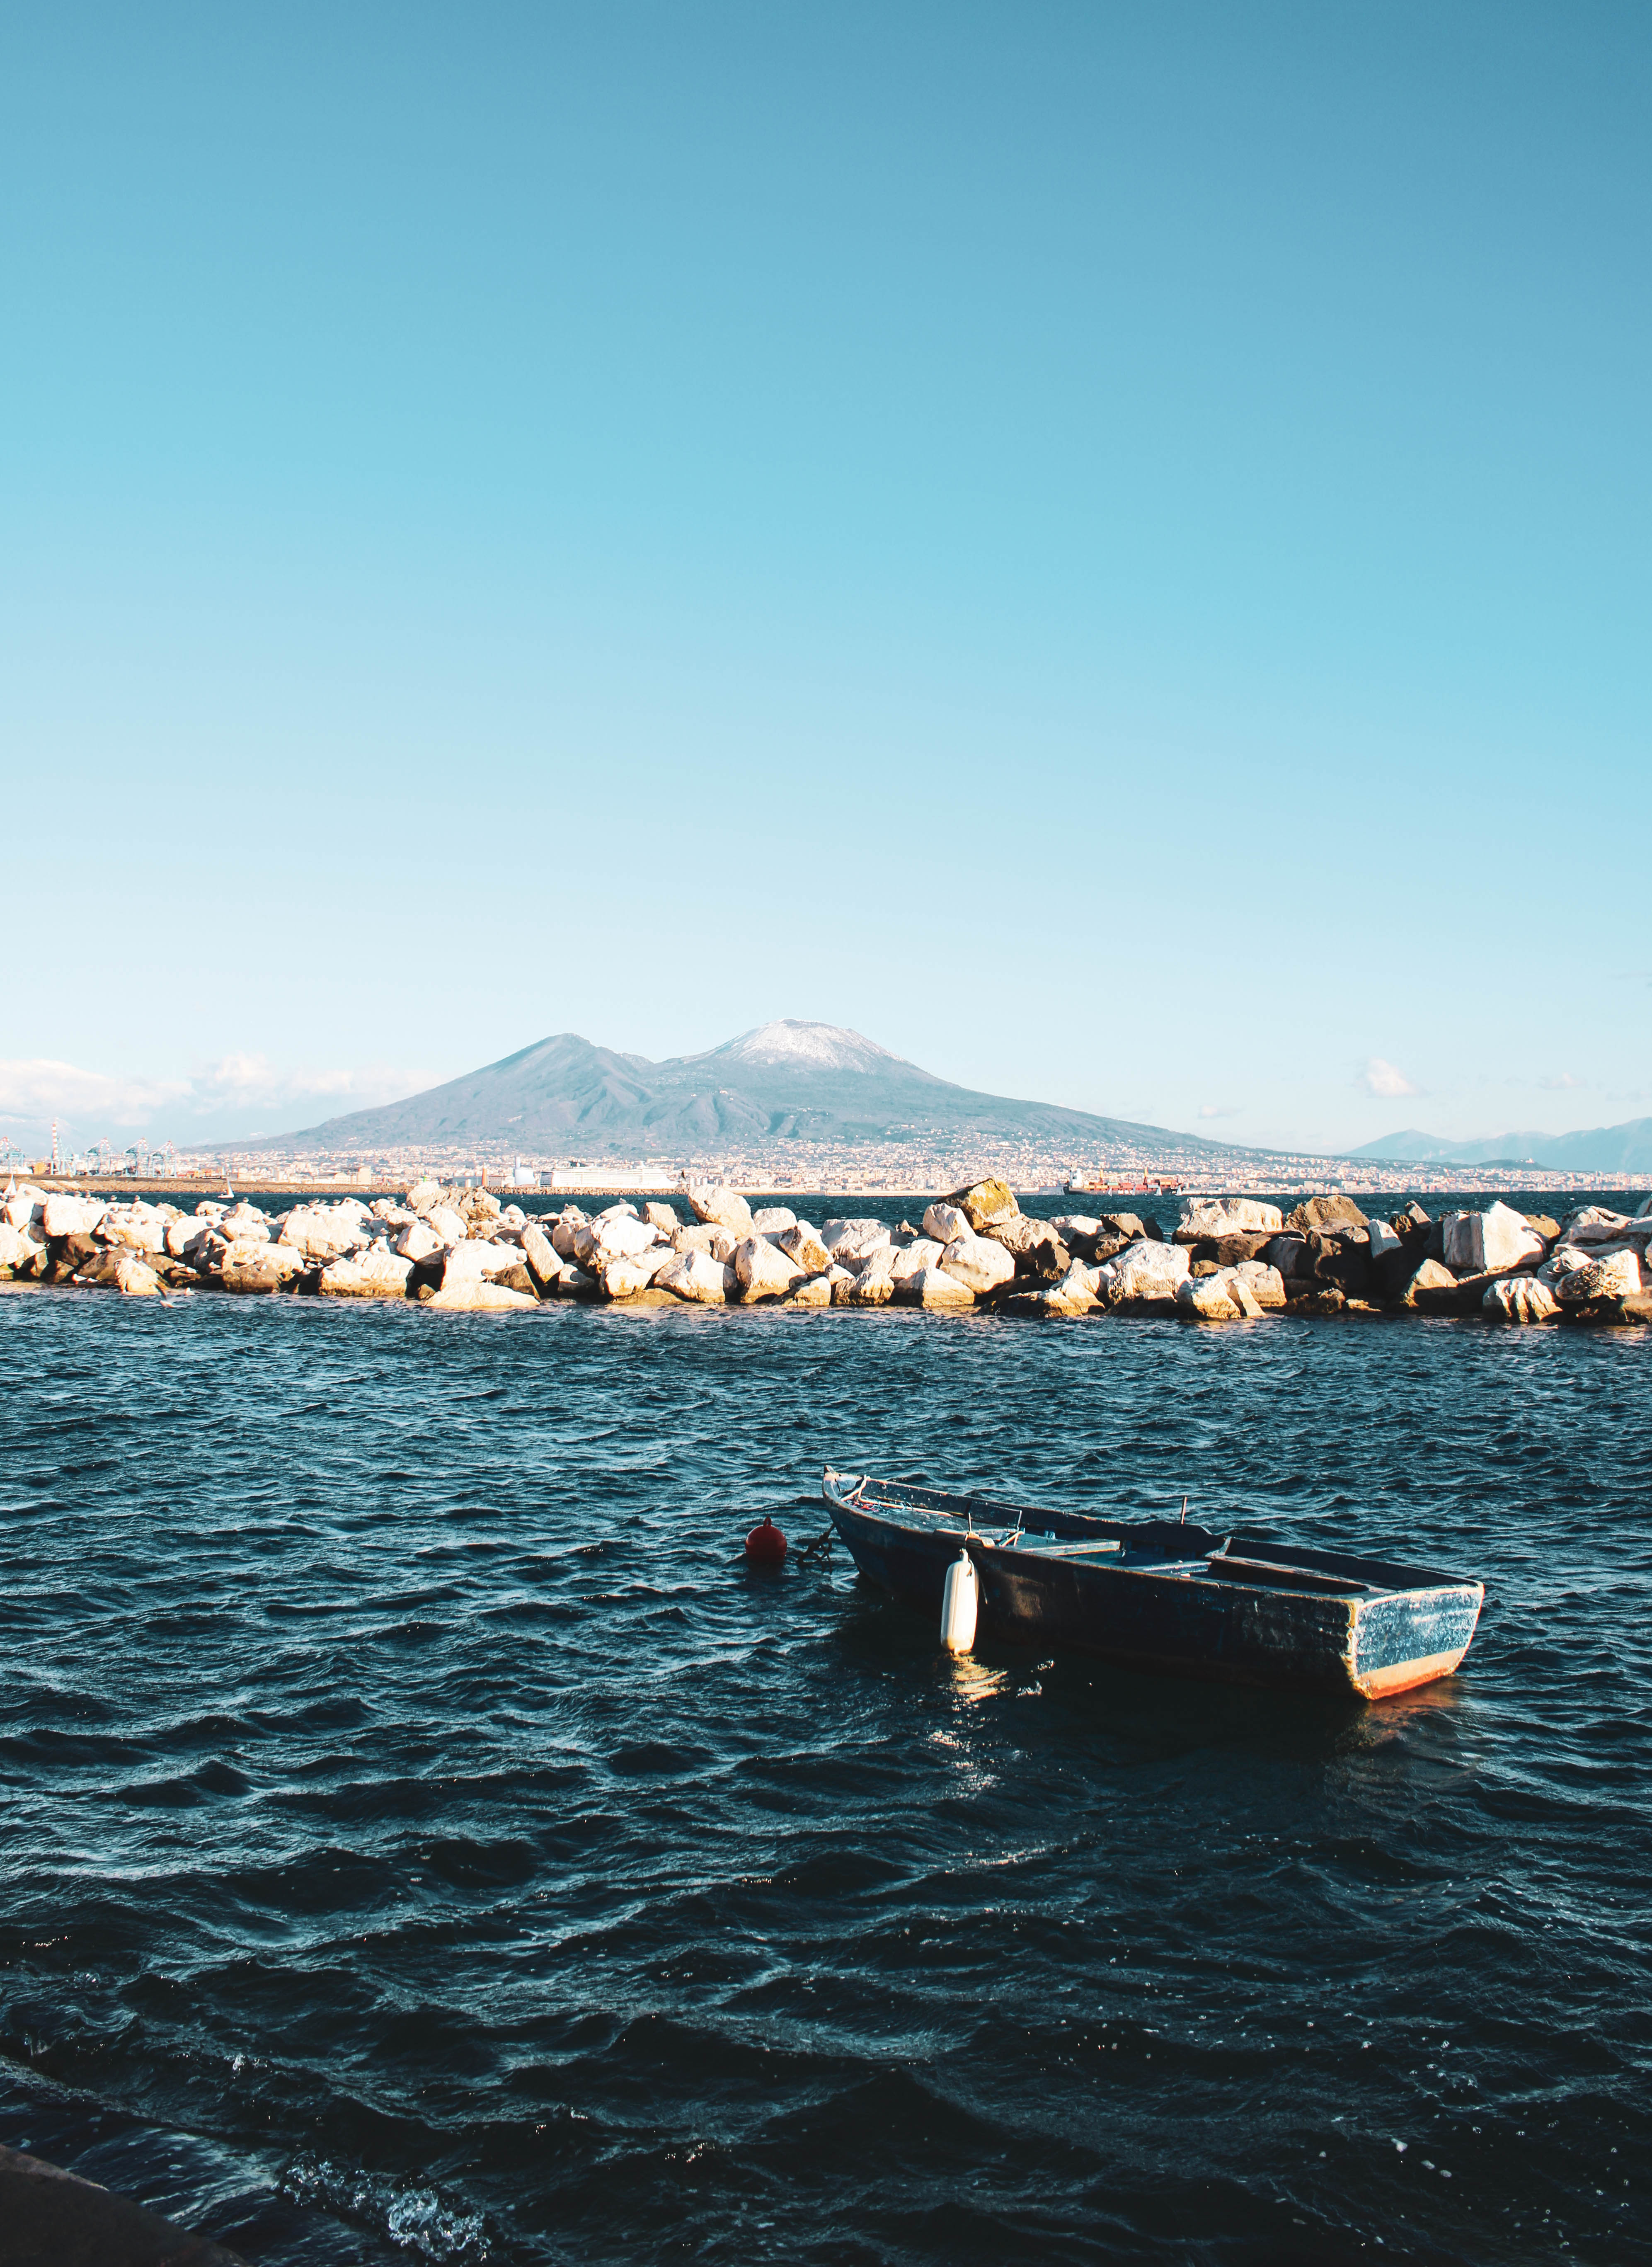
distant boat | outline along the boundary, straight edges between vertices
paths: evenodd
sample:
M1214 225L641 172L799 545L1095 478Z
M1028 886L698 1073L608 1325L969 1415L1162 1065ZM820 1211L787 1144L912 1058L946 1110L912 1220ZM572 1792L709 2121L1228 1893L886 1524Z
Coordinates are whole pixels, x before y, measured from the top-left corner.
M1135 1668L1201 1678L1354 1695L1369 1701L1407 1691L1453 1673L1470 1645L1485 1596L1484 1584L1469 1577L1345 1553L1221 1535L1197 1524L1165 1520L1133 1522L1026 1508L826 1469L822 1491L833 1523L862 1574L933 1618L940 1615L948 1569L965 1553L975 1566L981 1636L1083 1651Z

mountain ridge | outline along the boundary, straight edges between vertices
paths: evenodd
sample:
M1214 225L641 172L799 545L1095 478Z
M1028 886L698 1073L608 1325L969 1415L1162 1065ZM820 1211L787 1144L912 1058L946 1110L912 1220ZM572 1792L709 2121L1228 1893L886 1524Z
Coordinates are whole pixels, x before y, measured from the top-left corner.
M1369 1142L1346 1153L1354 1161L1483 1165L1503 1162L1552 1170L1615 1174L1652 1171L1652 1117L1558 1135L1532 1132L1507 1133L1459 1141L1444 1141L1412 1128Z
M1126 1150L1142 1162L1195 1151L1208 1160L1258 1154L1165 1128L960 1088L843 1027L788 1019L759 1026L709 1051L657 1060L601 1047L576 1033L563 1031L413 1097L246 1145L259 1149L393 1148L489 1143L537 1151L571 1147L642 1157L672 1156L783 1141L849 1146L929 1141L948 1146L1037 1142L1083 1149Z

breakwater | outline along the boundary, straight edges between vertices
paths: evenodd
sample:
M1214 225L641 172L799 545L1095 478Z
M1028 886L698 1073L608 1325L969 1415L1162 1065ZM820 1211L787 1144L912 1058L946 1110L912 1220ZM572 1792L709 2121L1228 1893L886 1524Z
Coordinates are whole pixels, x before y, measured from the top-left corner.
M202 1200L194 1208L77 1196L12 1185L0 1207L0 1277L151 1295L183 1290L414 1300L440 1310L529 1310L551 1299L675 1304L987 1310L1033 1319L1168 1313L1203 1325L1260 1319L1271 1314L1397 1313L1476 1315L1507 1324L1652 1322L1652 1198L1632 1214L1590 1203L1558 1220L1501 1203L1433 1216L1414 1201L1384 1220L1340 1194L1311 1198L1288 1213L1253 1198L1186 1198L1171 1227L1137 1213L1028 1216L1006 1185L988 1179L927 1205L918 1222L861 1215L811 1222L786 1206L753 1207L725 1183L691 1183L686 1203L620 1200L592 1214L570 1203L554 1214L531 1214L482 1188L452 1190L425 1180L395 1198L311 1200L274 1214L245 1200Z

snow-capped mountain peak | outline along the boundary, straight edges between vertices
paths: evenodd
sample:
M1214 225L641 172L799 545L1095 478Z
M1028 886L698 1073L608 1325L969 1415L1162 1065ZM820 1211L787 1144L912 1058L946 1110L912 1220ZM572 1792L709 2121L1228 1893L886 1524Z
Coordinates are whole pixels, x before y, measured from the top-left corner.
M789 1066L818 1071L867 1073L904 1060L854 1031L812 1021L789 1019L769 1022L711 1051L713 1055L747 1062Z

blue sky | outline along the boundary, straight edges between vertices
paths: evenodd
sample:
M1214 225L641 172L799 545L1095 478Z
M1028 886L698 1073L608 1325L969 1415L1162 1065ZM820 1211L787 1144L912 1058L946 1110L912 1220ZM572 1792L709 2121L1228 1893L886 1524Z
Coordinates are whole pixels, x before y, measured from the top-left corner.
M1409 1123L1444 1134L1599 1124L1652 1111L1648 597L1651 18L1639 6L1476 6L322 8L18 11L0 43L0 238L9 344L0 364L0 716L9 781L0 1111L96 1133L269 1131L457 1073L562 1028L650 1056L697 1050L777 1015L843 1023L965 1083L1260 1142L1348 1145Z

